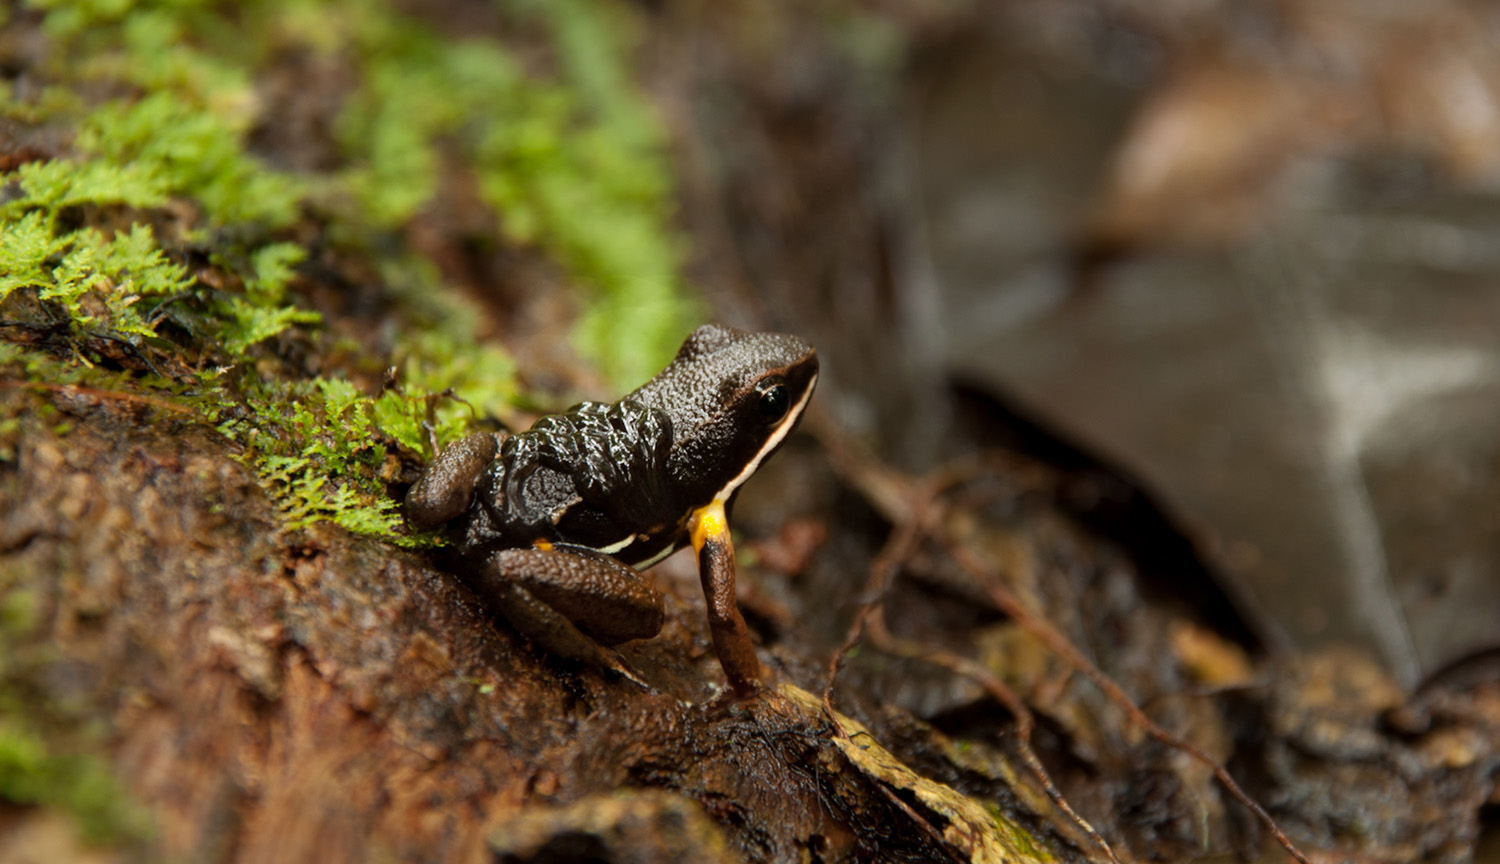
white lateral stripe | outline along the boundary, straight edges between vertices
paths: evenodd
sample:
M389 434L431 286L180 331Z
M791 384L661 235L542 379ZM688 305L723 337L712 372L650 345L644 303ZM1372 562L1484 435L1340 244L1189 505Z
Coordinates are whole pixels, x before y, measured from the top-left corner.
M630 534L622 540L608 546L598 548L594 551L609 555L616 554L630 545L637 539L635 534Z
M725 503L735 490L757 470L760 463L767 454L776 448L798 419L809 400L815 387L817 376L815 373L805 389L804 395L788 414L782 423L740 474L731 480L715 497L714 502Z
M648 569L661 561L677 549L677 546L669 544L659 552L651 558L643 562L633 565L635 570L642 571Z

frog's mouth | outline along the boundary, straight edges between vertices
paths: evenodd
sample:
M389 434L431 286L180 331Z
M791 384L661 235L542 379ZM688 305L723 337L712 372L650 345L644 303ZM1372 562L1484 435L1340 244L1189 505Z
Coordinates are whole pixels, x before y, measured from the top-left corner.
M755 473L763 459L776 449L787 435L795 426L814 392L818 375L814 372L803 391L802 396L739 474L730 480L713 498L713 502L720 504L726 503L740 485Z

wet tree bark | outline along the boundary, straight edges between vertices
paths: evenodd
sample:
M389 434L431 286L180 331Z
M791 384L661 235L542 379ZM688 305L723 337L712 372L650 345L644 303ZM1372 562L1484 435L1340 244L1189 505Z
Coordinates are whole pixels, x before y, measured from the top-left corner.
M123 409L109 400L6 391L4 415L17 420L0 484L0 533L6 597L28 597L28 614L6 631L8 684L29 694L38 721L78 728L76 739L109 761L126 797L149 808L156 834L116 854L244 861L486 860L566 860L585 853L609 860L797 860L809 849L831 861L863 857L942 861L948 854L942 828L913 823L884 791L887 782L857 769L840 751L815 699L789 689L742 701L724 693L689 571L672 585L671 620L662 636L625 654L659 689L647 690L616 675L552 660L486 614L458 580L415 555L325 529L286 535L254 479L211 433L188 420ZM13 845L54 828L42 810L6 808L3 822ZM65 436L39 419L51 405L71 425ZM954 849L992 842L959 838ZM89 739L85 725L108 730Z

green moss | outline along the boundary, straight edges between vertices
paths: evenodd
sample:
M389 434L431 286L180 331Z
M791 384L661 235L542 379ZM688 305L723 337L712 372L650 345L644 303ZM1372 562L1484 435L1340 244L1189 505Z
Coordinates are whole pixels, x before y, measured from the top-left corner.
M401 366L403 387L399 390L387 390L375 402L376 421L382 430L413 451L431 455L426 424L430 423L431 437L441 447L467 432L474 416L492 415L516 399L514 364L507 355L495 349L482 346L476 347L448 333L434 330L421 332L408 342L409 351ZM461 394L459 398L445 397L444 393Z
M578 345L622 390L637 385L666 362L699 313L677 276L681 243L670 227L671 185L660 128L641 96L630 87L620 22L611 18L605 4L568 1L526 7L550 31L559 59L561 81L541 80L525 75L501 45L477 41L447 44L420 26L365 26L360 43L368 84L341 117L340 134L354 166L346 176L355 200L380 224L395 226L412 218L428 203L438 185L439 142L450 142L476 174L482 195L512 240L543 246L591 292L578 329Z
M593 0L507 4L503 15L547 44L550 62L522 64L495 38L446 39L383 0L273 0L228 6L191 0L29 0L44 16L49 51L30 75L29 102L0 85L0 113L13 122L76 131L71 149L0 177L0 301L6 316L58 336L83 364L116 363L122 343L147 367L175 369L173 381L143 372L110 385L151 390L204 416L240 445L293 529L321 520L406 543L387 489L393 453L423 453L468 431L475 418L502 416L517 399L513 364L501 351L477 344L477 314L447 294L431 265L402 246L400 233L435 204L446 173L472 177L509 241L535 245L560 263L582 289L578 344L622 389L639 383L666 360L696 315L677 273L680 242L670 228L672 190L659 123L629 80L629 9ZM333 127L344 162L323 174L297 175L270 168L249 152L248 135L268 109L255 89L265 68L307 50L356 71ZM321 237L320 250L370 262L409 323L385 357L363 359L369 344L341 350L298 296L298 269L311 253L298 240ZM285 359L288 346L310 343L323 361L320 378L306 378ZM26 365L25 374L43 381L69 377L57 365ZM384 365L396 367L395 387L375 387ZM108 93L109 102L92 103L86 93Z
M261 248L252 253L243 296L229 296L216 306L223 320L221 335L225 352L237 356L249 347L272 337L294 324L316 324L322 320L318 313L291 305L284 305L287 285L294 273L294 267L306 255L301 247L287 243L275 243Z
M193 199L203 208L208 228L237 223L271 230L289 225L297 218L302 185L291 176L266 169L244 152L243 137L249 114L231 122L178 93L159 90L135 101L108 103L89 114L78 133L77 148L114 166L128 166L152 179L163 191Z
M18 586L0 571L0 800L16 805L60 808L72 817L83 839L94 844L115 846L150 836L151 827L147 814L125 794L102 760L88 752L96 747L101 733L79 723L75 715L34 694L22 682L55 657L55 649L45 641L28 641L39 625L36 592Z
M23 636L31 630L36 622L36 594L30 590L15 589L7 591L0 599L0 631L6 634L5 639ZM0 669L3 669L3 661L0 661Z
M61 308L62 317L77 339L95 336L136 344L155 334L159 306L188 289L189 282L183 268L168 261L157 246L150 227L138 224L109 238L91 227L65 233L56 228L56 209L30 211L18 219L0 225L0 304L18 292L27 292L42 304Z
M985 801L982 804L985 811L990 815L994 828L1006 837L1008 846L1024 857L1039 862L1049 862L1057 860L1050 850L1040 845L1035 837L1020 827L996 803Z
M137 208L148 208L166 203L166 189L142 165L114 165L98 160L81 161L66 159L55 159L45 162L32 162L21 165L14 177L18 194L6 203L0 213L8 223L19 217L30 216L42 219L46 228L55 232L58 212L64 208L121 204Z
M45 20L46 30L53 36L68 36L92 26L118 21L135 4L135 0L34 0L26 5L50 11Z
M532 183L526 191L565 263L599 292L580 323L579 343L622 390L638 385L666 362L703 310L687 296L678 276L683 243L669 227L673 203L672 184L660 122L632 82L627 58L631 28L616 6L579 0L524 4L548 23L558 49L565 80L577 97L577 116L589 118L585 128L566 130L544 172L527 172ZM494 171L508 165L502 158Z
M411 542L400 533L401 519L395 502L388 495L379 475L387 450L374 425L374 403L345 380L320 379L282 384L252 383L258 389L248 401L249 415L222 420L219 431L244 445L244 458L257 472L278 507L288 530L301 530L318 521L330 520L355 533L383 536L398 542Z
M60 754L51 752L42 738L13 719L0 716L0 798L15 804L58 807L73 817L83 838L89 843L113 845L150 836L150 823L141 808L129 799L102 761L87 754Z
M332 521L355 533L378 535L390 535L392 539L401 540L396 534L401 522L394 503L387 498L362 496L359 490L348 484L334 484L326 472L318 470L313 460L303 457L266 455L260 458L257 465L262 477L277 500L288 530L301 530L319 521Z
M130 104L110 102L83 118L76 143L80 156L23 164L12 178L17 194L0 209L0 302L23 291L42 303L46 318L67 320L78 343L96 337L138 345L156 335L162 305L186 298L203 300L208 323L226 352L234 355L296 323L317 323L318 314L284 304L285 285L301 248L273 242L252 251L243 275L246 293L212 302L209 294L166 257L152 229L140 221L109 236L95 227L73 228L63 215L80 208L120 205L142 210L163 206L174 195L194 194L213 224L232 221L273 227L288 223L296 213L295 184L258 167L241 152L238 136L215 118L169 93L156 93Z
M338 134L351 164L341 177L350 196L373 227L395 229L415 217L437 192L439 163L438 139L458 133L463 123L465 104L459 91L498 86L496 81L462 81L454 72L455 63L443 44L422 28L368 27L360 49L366 57L365 86L351 98L338 120ZM506 77L510 60L494 46L479 46L470 52L484 52L494 60L487 71Z
M702 310L686 298L678 274L682 241L669 229L673 191L660 123L634 85L628 70L629 24L612 5L579 0L522 3L548 24L557 46L565 80L576 95L576 114L589 120L583 129L564 129L543 169L522 171L524 191L566 263L600 294L585 313L579 329L579 343L622 390L638 385L669 359ZM513 164L501 157L490 171L503 171Z
M16 457L16 448L21 436L22 425L20 419L15 417L0 419L0 462L13 462Z

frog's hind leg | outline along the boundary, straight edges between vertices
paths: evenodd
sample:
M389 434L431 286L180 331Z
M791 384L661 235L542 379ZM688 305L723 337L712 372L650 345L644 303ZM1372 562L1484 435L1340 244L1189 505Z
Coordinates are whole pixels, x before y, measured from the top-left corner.
M589 549L548 545L536 548L502 550L492 554L471 586L486 600L499 609L516 629L554 654L592 665L612 669L644 686L615 653L604 646L658 634L665 619L662 596L629 567L608 556Z
M516 629L551 654L575 661L596 668L608 669L648 690L655 690L629 668L614 651L601 645L584 634L563 615L535 597L523 587L513 584L497 586L485 598L493 603Z

